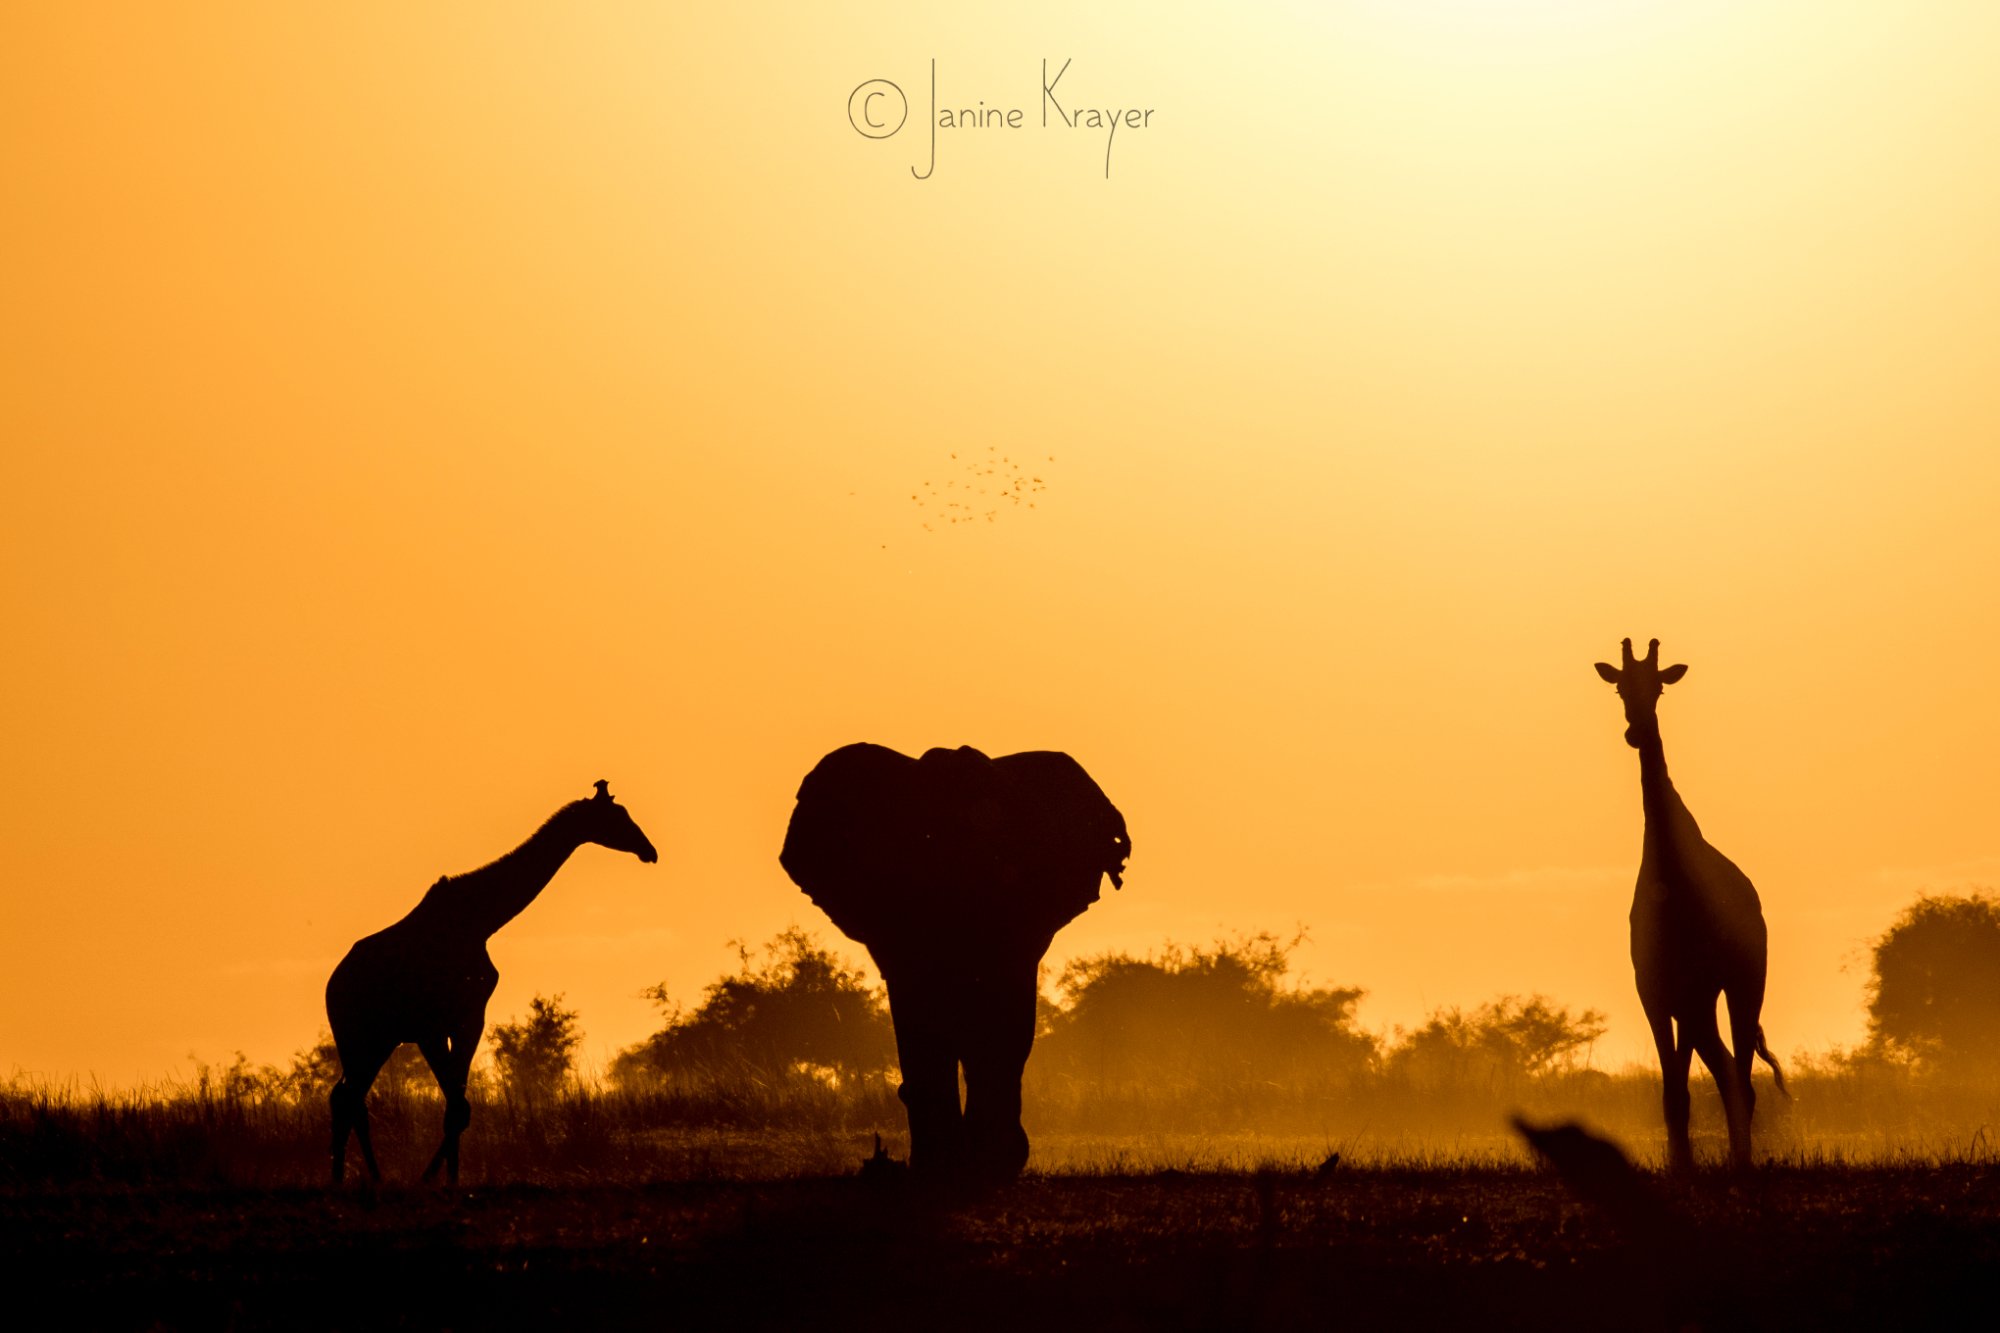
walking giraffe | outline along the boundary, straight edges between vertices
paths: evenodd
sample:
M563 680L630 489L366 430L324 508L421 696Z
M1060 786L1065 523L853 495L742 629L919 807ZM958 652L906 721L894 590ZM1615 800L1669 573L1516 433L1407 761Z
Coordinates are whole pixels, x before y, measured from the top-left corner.
M444 1138L423 1174L427 1182L443 1167L451 1184L458 1182L459 1140L471 1117L465 1090L471 1061L484 1027L486 1006L499 977L485 947L489 937L528 906L578 847L590 842L655 863L655 847L599 780L594 796L564 805L520 847L484 867L459 876L440 878L407 917L355 944L331 974L326 991L327 1011L343 1074L330 1095L332 1115L331 1172L335 1186L343 1181L349 1133L358 1140L370 1178L381 1180L369 1132L366 1095L384 1063L402 1042L416 1042L445 1096Z
M1622 669L1596 662L1597 674L1617 687L1627 718L1626 742L1639 751L1644 833L1642 856L1630 917L1631 951L1637 986L1661 1065L1670 1166L1677 1172L1691 1167L1689 1075L1692 1055L1699 1054L1716 1082L1726 1110L1732 1163L1746 1167L1751 1160L1752 1068L1757 1055L1770 1064L1780 1093L1786 1093L1782 1072L1765 1042L1759 1019L1766 985L1767 932L1757 892L1745 873L1707 842L1668 776L1656 709L1664 689L1686 675L1686 665L1659 668L1658 640L1651 640L1647 657L1636 661L1628 638L1622 644ZM1718 995L1726 1001L1734 1053L1723 1043L1717 1020Z

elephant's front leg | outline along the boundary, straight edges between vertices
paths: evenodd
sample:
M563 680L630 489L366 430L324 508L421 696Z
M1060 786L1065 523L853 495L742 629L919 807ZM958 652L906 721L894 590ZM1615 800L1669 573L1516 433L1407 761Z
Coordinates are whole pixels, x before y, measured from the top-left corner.
M1038 959L1024 961L1016 959L982 969L967 1003L963 1054L966 1084L965 1128L968 1153L979 1175L1010 1180L1026 1166L1030 1143L1021 1124L1021 1083L1036 1029Z
M910 1165L914 1172L929 1175L949 1174L959 1166L963 1136L958 1084L957 1007L950 985L922 975L885 976L902 1077L899 1096L906 1106L911 1138Z

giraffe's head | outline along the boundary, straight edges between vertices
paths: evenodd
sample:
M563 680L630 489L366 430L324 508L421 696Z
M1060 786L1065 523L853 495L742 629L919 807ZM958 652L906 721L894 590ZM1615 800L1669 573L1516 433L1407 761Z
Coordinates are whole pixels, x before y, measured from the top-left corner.
M1651 640L1647 654L1643 659L1635 658L1631 639L1622 640L1622 667L1616 668L1605 662L1595 663L1595 669L1604 680L1614 684L1623 703L1628 724L1624 740L1636 749L1646 741L1658 737L1657 705L1665 687L1680 680L1688 669L1679 663L1662 669L1659 665L1659 640Z
M637 856L643 863L655 863L658 859L657 850L629 814L609 793L607 780L595 782L595 795L575 804L581 824L582 840Z

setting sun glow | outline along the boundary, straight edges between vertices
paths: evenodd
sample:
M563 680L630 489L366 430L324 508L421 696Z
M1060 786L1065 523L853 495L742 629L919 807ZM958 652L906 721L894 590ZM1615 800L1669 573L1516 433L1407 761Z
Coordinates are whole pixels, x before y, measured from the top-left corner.
M589 847L494 944L497 1019L564 993L596 1067L658 1026L647 986L691 1001L737 954L797 923L860 959L777 864L799 779L843 743L1070 751L1125 812L1135 849L1125 882L1058 936L1049 960L1305 927L1295 959L1316 981L1365 987L1364 1025L1417 1025L1434 1008L1537 993L1608 1015L1599 1065L1651 1058L1626 943L1641 828L1639 777L1617 698L1591 669L1630 636L1691 667L1658 714L1675 782L1702 827L1755 881L1771 931L1766 1031L1781 1054L1860 1041L1866 946L1918 892L2000 884L1992 659L2000 509L2000 8L1957 4L1362 1L1162 13L1152 5L1038 5L977 15L927 6L11 5L0 19L0 274L4 779L9 887L0 902L0 1071L130 1084L232 1055L280 1061L323 1029L325 978L354 940L402 916L436 878L484 864L604 778L659 848L657 866ZM909 120L885 138L858 132L845 107L869 79L896 86ZM985 106L1022 122L941 128L932 109Z

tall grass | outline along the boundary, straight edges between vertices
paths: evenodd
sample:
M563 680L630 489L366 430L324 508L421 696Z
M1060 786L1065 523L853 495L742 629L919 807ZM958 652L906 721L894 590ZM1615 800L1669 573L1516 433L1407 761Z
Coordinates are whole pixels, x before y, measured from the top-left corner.
M1182 1085L1170 1090L1036 1076L1031 1062L1025 1112L1038 1170L1064 1172L1310 1168L1337 1152L1347 1166L1436 1167L1524 1161L1504 1122L1511 1111L1542 1120L1577 1118L1624 1143L1641 1162L1663 1159L1657 1076L1638 1068L1611 1075L1584 1069L1481 1083L1432 1086L1378 1071L1361 1078ZM463 1154L464 1182L621 1183L811 1176L852 1172L880 1132L893 1153L904 1149L904 1118L890 1077L835 1079L805 1067L780 1075L726 1063L645 1082L574 1079L552 1095L527 1099L480 1080ZM328 1176L329 1119L323 1085L238 1065L128 1092L15 1080L0 1086L0 1189L308 1186ZM2000 1082L1927 1079L1906 1069L1834 1059L1798 1065L1789 1102L1761 1079L1756 1130L1760 1154L1775 1163L1803 1166L1993 1162L2000 1147ZM443 1111L435 1090L416 1080L383 1080L370 1099L376 1149L390 1181L414 1180L437 1143ZM1719 1160L1724 1149L1720 1098L1704 1080L1696 1095L1697 1152ZM360 1173L359 1151L350 1147L349 1174Z
M470 1090L474 1117L462 1150L462 1181L615 1182L783 1177L851 1171L876 1126L901 1126L892 1084L839 1088L804 1073L789 1078L688 1077L640 1089L577 1079L546 1098L512 1097L485 1080ZM318 1184L329 1176L330 1116L323 1088L199 1071L192 1077L125 1092L14 1080L0 1087L0 1187L293 1186ZM444 1103L433 1087L384 1080L369 1097L373 1143L386 1178L404 1181L418 1176L439 1141ZM359 1148L348 1145L349 1177L363 1174Z

